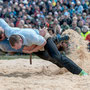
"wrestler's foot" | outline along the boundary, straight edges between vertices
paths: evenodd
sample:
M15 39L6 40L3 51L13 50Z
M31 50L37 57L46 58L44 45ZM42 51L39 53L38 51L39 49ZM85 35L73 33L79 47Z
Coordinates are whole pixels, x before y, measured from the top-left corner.
M83 70L82 70L79 75L82 76L87 76L88 74Z

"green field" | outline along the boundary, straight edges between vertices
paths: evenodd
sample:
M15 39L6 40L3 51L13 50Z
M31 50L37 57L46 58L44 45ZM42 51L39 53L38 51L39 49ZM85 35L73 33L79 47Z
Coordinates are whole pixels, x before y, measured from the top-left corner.
M23 59L29 59L30 57L30 55L14 55L10 56L4 55L0 55L0 60L7 60L8 59L9 60L22 58ZM36 59L40 58L34 55L32 55L32 58L38 58Z

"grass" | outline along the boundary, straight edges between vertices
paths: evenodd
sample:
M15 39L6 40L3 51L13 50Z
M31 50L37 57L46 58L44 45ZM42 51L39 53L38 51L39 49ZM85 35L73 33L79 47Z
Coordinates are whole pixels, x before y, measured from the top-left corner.
M0 60L9 60L22 58L23 59L29 59L30 57L30 55L10 55L12 56L5 55L1 55L0 58ZM34 55L32 55L32 58L38 59L40 58Z

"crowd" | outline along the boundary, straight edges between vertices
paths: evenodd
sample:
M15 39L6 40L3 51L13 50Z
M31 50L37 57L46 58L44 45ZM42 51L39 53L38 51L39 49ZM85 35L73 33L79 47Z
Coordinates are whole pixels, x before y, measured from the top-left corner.
M47 27L49 32L52 36L59 34L61 35L65 30L70 29L74 30L80 34L83 38L88 40L90 41L90 10L90 4L89 2L90 0L0 0L0 18L4 18L7 23L11 26L13 27L26 28L35 28L39 29L45 27ZM89 35L87 38L88 33ZM89 45L90 47L90 44Z

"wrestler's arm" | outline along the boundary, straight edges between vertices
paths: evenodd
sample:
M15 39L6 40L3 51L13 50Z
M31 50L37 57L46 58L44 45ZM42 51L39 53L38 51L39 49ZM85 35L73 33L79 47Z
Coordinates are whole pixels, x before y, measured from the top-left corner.
M11 28L6 22L4 19L0 18L0 27L1 27L5 30L9 30Z
M34 33L33 35L32 33L32 37L31 35L32 39L28 38L27 38L29 43L29 41L32 42L32 45L36 45L33 49L28 52L23 51L26 53L31 53L36 52L43 48L45 46L46 42L46 40L44 39L45 38L40 35ZM29 46L29 45L28 44L28 46Z
M46 40L42 45L38 46L40 45L34 45L34 48L33 45L31 46L24 47L23 50L24 53L28 53L28 54L39 51L41 49L45 46L46 42Z

